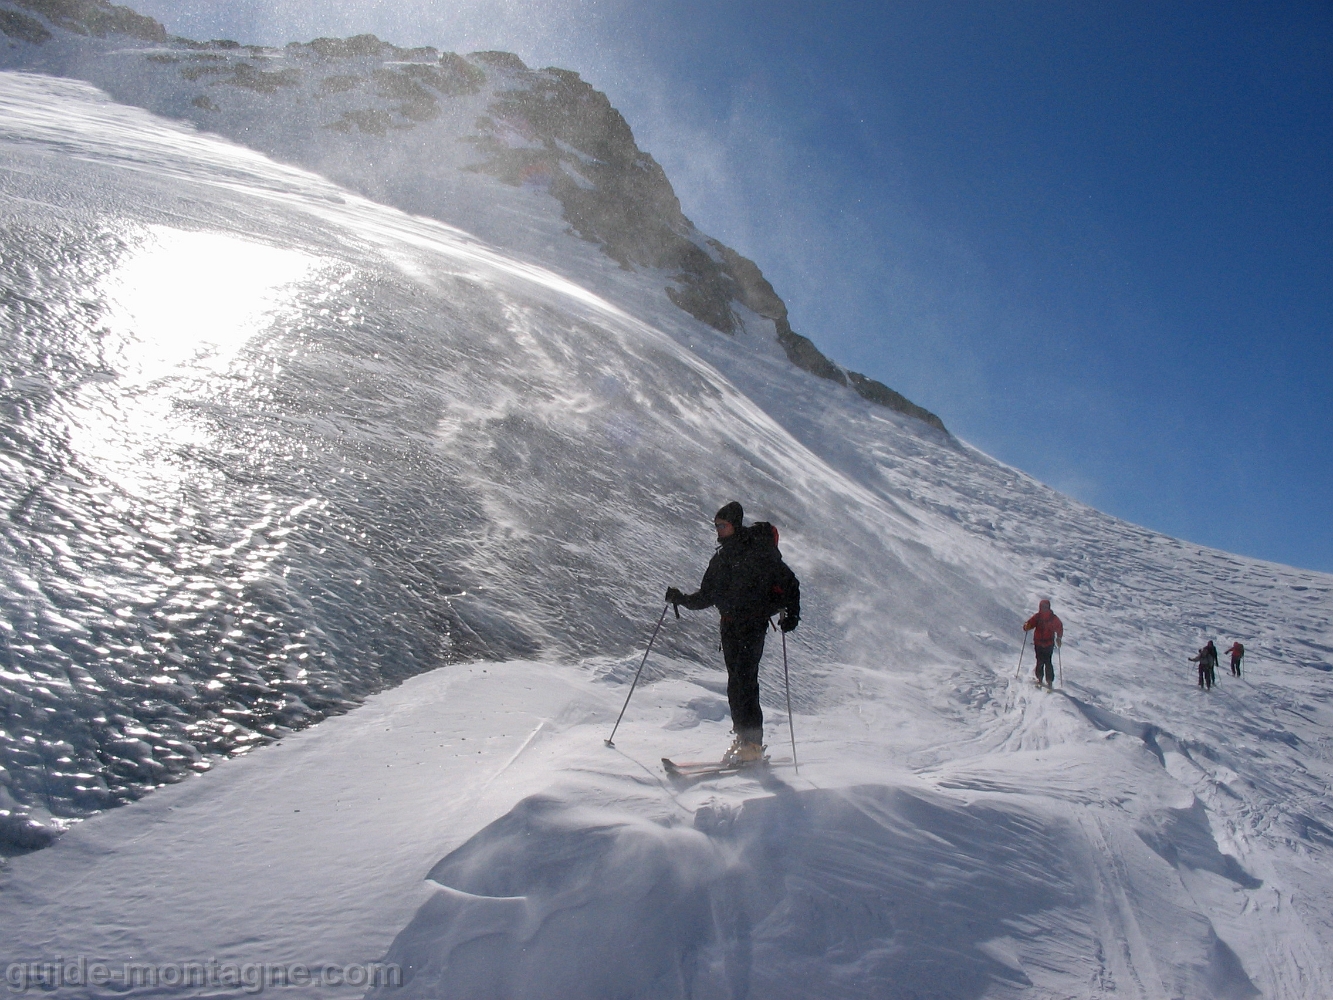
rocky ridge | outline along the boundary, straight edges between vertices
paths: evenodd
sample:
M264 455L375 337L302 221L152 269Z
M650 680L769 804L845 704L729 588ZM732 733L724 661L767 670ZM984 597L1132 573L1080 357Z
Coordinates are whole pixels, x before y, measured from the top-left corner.
M114 5L104 0L14 0L14 5L41 17L58 29L101 38L111 35L125 35L146 41L163 42L169 38L165 28L153 18L139 14L128 7ZM39 19L17 11L0 11L0 30L11 37L38 44L50 40L52 34Z
M176 74L175 86L194 85L187 113L203 127L228 132L209 117L223 110L220 96L228 87L270 97L283 94L305 114L319 116L319 128L363 143L367 137L387 140L441 119L447 102L481 98L483 103L459 139L475 152L462 169L484 173L510 185L543 188L558 201L570 229L626 269L655 269L665 275L667 296L679 308L722 333L733 334L745 324L737 304L773 324L774 335L792 364L849 388L866 399L945 430L941 419L873 378L837 365L790 325L787 308L755 263L698 230L683 212L668 177L651 155L638 148L630 126L607 98L572 71L554 68L532 70L511 52L477 52L464 56L427 47L404 49L370 35L292 43L280 50L223 40L202 42L170 36L160 22L104 0L5 0L0 6L0 27L13 46L42 47L62 32L97 38L120 34L148 44L137 57L151 70ZM233 138L262 148L245 127Z
M742 322L732 305L737 302L774 324L776 336L791 362L814 374L852 388L863 397L945 430L941 419L880 382L837 365L791 327L785 305L756 264L720 242L701 233L685 215L664 171L651 155L638 148L629 125L609 101L572 71L558 69L530 70L509 53L475 53L472 57L508 67L524 85L499 92L471 139L487 158L478 168L514 185L536 175L545 177L575 233L597 244L623 267L649 266L666 271L673 281L666 291L675 305L721 332L733 333Z

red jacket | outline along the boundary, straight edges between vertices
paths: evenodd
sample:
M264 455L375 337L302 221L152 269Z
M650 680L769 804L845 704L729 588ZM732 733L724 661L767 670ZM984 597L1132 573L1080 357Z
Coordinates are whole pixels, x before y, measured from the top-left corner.
M1033 642L1034 647L1051 647L1055 645L1057 635L1062 641L1063 633L1063 625L1059 617L1046 607L1034 614L1024 625L1024 631L1034 631Z

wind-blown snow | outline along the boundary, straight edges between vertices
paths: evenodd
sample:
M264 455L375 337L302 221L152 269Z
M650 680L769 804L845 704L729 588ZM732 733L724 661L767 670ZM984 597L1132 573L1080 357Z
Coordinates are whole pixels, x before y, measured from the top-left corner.
M74 957L175 969L187 961L347 967L387 959L405 973L383 996L644 997L1325 997L1333 993L1329 682L1333 578L1204 550L1093 512L944 435L795 369L756 332L724 337L664 303L653 274L625 274L572 250L562 277L535 265L551 248L492 247L456 228L374 204L311 174L108 100L85 83L0 73L0 202L4 232L5 546L0 571L7 737L28 769L0 777L41 816L96 809L208 764L201 726L228 752L267 734L280 742L78 824L49 849L11 859L4 873L0 957L6 964ZM784 553L801 577L805 616L788 643L800 773L791 764L776 636L762 674L773 770L689 784L669 783L657 758L715 756L726 743L725 695L710 615L668 621L612 749L603 746L669 584L692 586L711 552L711 512L732 497L781 527ZM1067 626L1064 690L1045 694L1015 676L1021 620L1048 595ZM1247 643L1249 675L1200 693L1184 659L1208 636ZM283 995L352 996L364 985L283 986ZM118 762L124 795L91 776L101 753ZM289 731L402 680L349 713ZM549 205L533 201L533 232L549 233ZM495 204L512 215L524 202L498 185ZM216 995L162 981L157 994Z

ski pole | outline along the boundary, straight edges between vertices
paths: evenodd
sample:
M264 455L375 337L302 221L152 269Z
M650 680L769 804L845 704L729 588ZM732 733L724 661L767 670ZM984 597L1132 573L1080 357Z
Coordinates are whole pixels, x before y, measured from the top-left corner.
M1062 690L1064 686L1063 675L1062 652L1062 641L1057 644L1057 651L1059 663L1059 677Z
M782 631L782 642L784 665L784 682L786 693L786 703L793 756L794 771L799 775L799 766L794 735L794 728L791 705L787 655L786 632Z
M609 747L614 747L613 738L627 708L640 675L645 664L654 641L664 622L666 614L671 604L668 603L664 605L663 611L649 641L642 660L633 681L620 714L610 736L604 742Z
M1018 664L1015 675L1016 680L1021 676L1021 666L1026 647L1026 643L1028 635L1027 631L1025 629L1023 637L1023 644L1020 653Z

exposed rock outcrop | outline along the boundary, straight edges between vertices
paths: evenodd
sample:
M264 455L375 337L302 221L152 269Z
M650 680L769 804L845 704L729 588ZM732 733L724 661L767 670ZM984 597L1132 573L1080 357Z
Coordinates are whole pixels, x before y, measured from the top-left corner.
M790 326L786 306L754 263L723 244L701 234L684 214L668 178L652 156L638 148L630 127L606 97L570 71L552 68L534 72L509 53L473 53L471 57L510 73L512 87L499 92L471 139L485 157L477 168L511 184L535 183L546 187L561 203L567 220L578 235L597 244L623 267L651 267L665 272L671 281L666 292L675 305L721 332L734 333L740 321L732 304L739 303L773 323L777 338L792 363L816 375L850 387L862 397L945 430L941 419L878 381L840 367Z
M11 38L35 44L41 44L50 40L53 36L39 20L16 11L0 9L0 31Z
M326 126L341 133L358 132L383 138L391 129L406 128L436 119L440 114L439 98L477 94L486 78L484 71L453 52L441 53L432 47L403 49L368 34L345 39L318 38L308 43L289 43L285 50L288 55L303 57L328 71L320 81L316 96L324 97L357 91L380 103L391 102L389 107L366 107L347 111ZM334 64L350 60L360 72L343 72ZM382 61L382 65L365 65L376 60Z
M113 34L123 34L149 41L165 42L168 36L164 27L154 19L137 13L128 7L114 5L104 0L14 0L16 5L44 16L53 24L63 29L80 34L102 37Z

